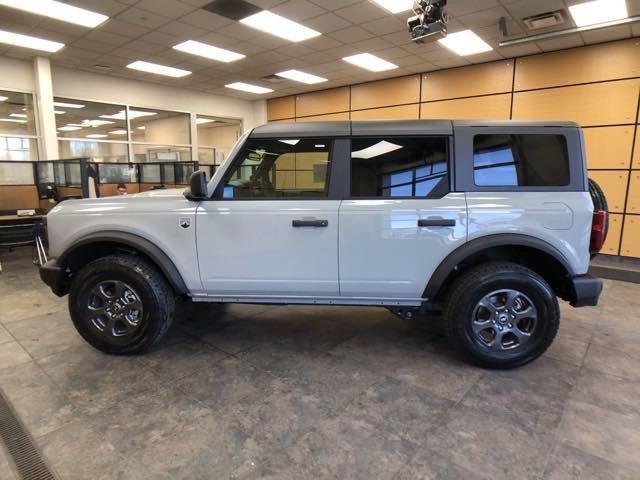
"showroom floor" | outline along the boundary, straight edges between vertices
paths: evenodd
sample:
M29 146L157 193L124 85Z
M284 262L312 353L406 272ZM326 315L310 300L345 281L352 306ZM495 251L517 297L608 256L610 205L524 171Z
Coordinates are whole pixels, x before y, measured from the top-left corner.
M179 320L166 341L153 353L139 357L109 357L90 348L76 335L66 311L66 299L55 298L37 278L37 272L24 252L2 255L4 271L0 276L0 387L61 479L219 479L224 478L491 479L640 479L640 285L608 282L600 308L576 310L563 307L564 318L559 335L550 351L532 365L513 371L486 371L468 366L451 354L437 329L399 320L385 310L361 308L231 306L225 309L181 307ZM0 479L14 479L4 450L0 447Z

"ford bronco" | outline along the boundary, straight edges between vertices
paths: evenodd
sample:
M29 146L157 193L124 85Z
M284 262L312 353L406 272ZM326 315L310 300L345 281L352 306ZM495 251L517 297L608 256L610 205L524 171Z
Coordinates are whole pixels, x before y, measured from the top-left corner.
M41 268L41 277L59 297L68 294L71 318L80 335L93 346L107 353L141 353L151 348L167 331L172 322L176 296L196 302L382 306L405 318L418 318L425 314L441 314L451 343L477 365L498 368L518 367L535 359L550 346L558 330L560 315L558 297L575 307L596 306L603 282L587 274L591 257L603 246L607 224L606 203L598 187L588 181L581 128L567 122L460 121L424 121L269 124L247 132L236 144L228 158L207 184L203 171L194 172L188 190L160 190L127 196L64 201L47 215L51 260Z

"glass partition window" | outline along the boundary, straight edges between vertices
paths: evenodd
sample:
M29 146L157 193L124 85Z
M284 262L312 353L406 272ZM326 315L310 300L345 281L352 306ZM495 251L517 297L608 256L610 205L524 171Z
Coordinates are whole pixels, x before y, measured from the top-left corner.
M89 158L95 162L101 162L124 163L128 162L128 147L126 143L99 142L95 141L67 140L58 140L60 158Z
M34 185L34 171L33 164L30 162L25 163L19 162L0 162L0 185Z
M92 141L103 140L127 141L127 117L125 106L61 98L54 98L54 108L57 132L58 137L67 138L87 139Z
M328 179L330 150L331 142L323 139L264 139L255 139L248 142L238 162L233 166L224 186L222 198L246 198L323 197L328 195Z
M0 136L0 160L31 161L38 160L37 149L37 142L36 138L6 136Z
M133 144L134 156L134 161L137 163L156 162L184 162L191 161L191 151L190 147L177 147L157 145L145 145Z
M191 142L190 129L190 114L175 112L142 108L134 107L129 107L129 115L131 130L131 138L133 142L142 143L168 145L189 145Z
M100 185L101 184L136 183L137 179L136 168L129 164L119 164L101 163L96 165Z
M449 192L448 169L448 140L444 137L408 138L370 138L356 139L352 140L351 167L351 193L353 197L393 197L438 198Z
M29 94L0 90L0 134L10 136L24 136L36 136L36 125L33 101L33 96Z
M231 149L240 137L242 133L242 123L238 120L199 115L196 118L196 123L198 139L198 160L200 164L207 165L213 165L220 166L226 159Z

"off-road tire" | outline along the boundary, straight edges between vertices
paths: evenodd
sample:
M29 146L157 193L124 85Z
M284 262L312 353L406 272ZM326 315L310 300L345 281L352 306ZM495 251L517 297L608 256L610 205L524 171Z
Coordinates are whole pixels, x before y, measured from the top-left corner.
M127 254L114 254L94 260L81 269L72 279L69 297L69 309L74 326L82 337L95 348L109 354L140 354L148 351L166 334L172 323L175 311L175 294L161 272L146 259ZM120 281L136 292L142 305L142 312L137 333L133 334L130 339L115 341L99 331L91 322L88 304L93 289L102 282Z
M531 362L544 353L553 341L559 328L560 312L556 296L549 284L539 275L530 269L517 264L506 262L492 262L479 265L463 273L452 286L445 301L443 316L445 331L452 345L473 364L486 368L501 369L515 368ZM526 343L512 351L493 351L480 341L472 331L476 310L482 299L494 292L509 289L514 289L530 299L537 312L536 326Z

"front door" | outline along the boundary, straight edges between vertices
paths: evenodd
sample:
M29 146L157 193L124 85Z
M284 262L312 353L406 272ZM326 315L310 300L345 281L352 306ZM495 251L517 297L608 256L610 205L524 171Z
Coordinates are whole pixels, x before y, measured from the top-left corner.
M200 273L205 293L211 296L272 300L283 297L338 296L338 212L340 200L330 198L329 191L331 141L322 139L283 138L279 139L249 139L243 149L225 174L213 200L202 202L197 212L197 236Z
M466 241L467 229L467 211L464 193L450 193L449 137L414 136L389 138L353 138L351 151L351 187L350 198L344 201L340 208L339 250L340 262L340 290L343 297L371 297L379 299L403 299L416 301L421 298L431 275L446 256Z

